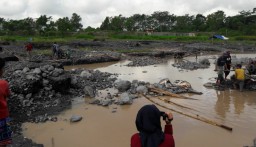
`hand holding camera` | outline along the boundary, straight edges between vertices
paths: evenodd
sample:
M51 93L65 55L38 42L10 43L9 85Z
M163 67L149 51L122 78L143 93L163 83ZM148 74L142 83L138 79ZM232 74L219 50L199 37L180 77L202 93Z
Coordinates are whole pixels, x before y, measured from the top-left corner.
M163 118L163 120L167 123L165 124L170 124L173 119L173 117L172 113L160 112L163 114L161 114Z

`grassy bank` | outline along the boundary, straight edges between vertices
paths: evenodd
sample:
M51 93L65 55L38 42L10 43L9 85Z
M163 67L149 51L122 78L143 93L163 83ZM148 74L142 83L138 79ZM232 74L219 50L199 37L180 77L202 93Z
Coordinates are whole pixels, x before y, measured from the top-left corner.
M212 36L206 33L197 34L194 36L189 36L183 35L186 33L175 35L148 35L142 32L138 33L139 32L122 32L118 33L114 32L91 32L89 33L75 33L67 35L61 36L0 36L0 41L15 42L26 42L32 40L32 42L43 42L47 43L58 42L66 42L84 40L102 40L100 41L109 40L163 40L170 41L189 42L211 42L212 40L208 38ZM256 40L256 36L231 36L233 37L226 36L230 38L229 39L228 42L232 43L233 42L244 42L247 44L251 44L255 45ZM215 39L213 40L216 42L223 42L223 40Z

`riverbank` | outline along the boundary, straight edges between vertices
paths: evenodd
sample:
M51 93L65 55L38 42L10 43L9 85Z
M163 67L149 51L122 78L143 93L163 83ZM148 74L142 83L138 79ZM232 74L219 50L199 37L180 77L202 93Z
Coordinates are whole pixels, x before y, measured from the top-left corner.
M17 57L18 61L11 61L7 63L6 72L4 78L8 80L11 86L10 87L13 93L9 101L11 115L14 121L14 128L15 134L20 134L20 124L26 122L31 122L35 123L49 121L56 121L56 118L51 116L71 107L72 98L87 95L94 97L95 91L113 87L116 79L115 74L111 74L97 71L82 69L84 70L65 71L63 65L92 63L114 61L118 61L126 59L133 61L132 66L144 66L162 63L168 61L164 58L174 58L176 53L184 53L184 56L195 56L195 53L201 54L220 53L227 50L231 50L231 52L248 52L256 50L254 46L245 46L221 44L189 43L189 44L177 42L159 41L101 41L99 42L89 41L83 42L74 42L66 44L61 44L61 48L66 49L71 48L73 53L71 59L52 60L50 54L33 54L31 60L27 61L27 57L21 45L7 45L3 46L4 50L1 54ZM35 48L33 52L37 50L41 50L45 49L50 50L50 46L35 44ZM131 88L126 86L131 83L122 83L123 85L118 88L125 91ZM108 101L102 104L107 104L112 102L112 100ZM81 50L81 48L87 48L87 50ZM18 142L14 138L14 142ZM12 58L7 58L11 60Z
M172 66L176 59L169 59L168 63L139 67L130 67L126 66L129 61L124 61L109 63L88 64L79 66L73 66L69 67L70 70L80 68L85 68L97 70L110 73L117 73L119 79L131 81L135 80L146 81L150 83L157 83L164 78L169 78L172 84L175 80L179 79L188 81L194 89L203 93L200 95L187 93L179 94L185 96L198 99L199 100L191 100L160 96L154 97L147 95L153 100L172 109L194 116L198 115L222 124L227 126L233 128L232 132L216 126L196 120L172 111L174 115L174 119L173 123L174 129L174 135L177 146L207 146L212 147L216 146L237 147L247 145L251 145L252 141L255 137L255 130L253 126L256 118L254 116L256 103L254 95L256 91L250 91L246 90L242 93L237 90L231 89L227 89L220 91L213 88L204 87L203 84L208 81L214 82L214 77L216 77L216 72L213 71L214 67L213 63L214 59L210 59L211 66L208 68L193 70L180 69ZM90 146L101 146L106 143L109 146L129 146L131 135L136 131L135 120L137 112L144 104L153 104L144 97L139 96L133 100L133 103L128 105L118 105L114 103L108 106L94 105L90 104L90 99L82 97L74 102L72 108L65 111L56 116L59 118L57 122L49 122L36 124L32 123L26 123L23 125L24 135L33 140L46 146L52 146L52 137L56 147L75 144L77 147ZM182 108L173 104L167 103L157 99L157 97L162 98L193 109L193 110ZM70 123L69 119L73 115L78 115L83 117L82 121L75 123ZM246 57L255 57L255 54L234 54L237 58ZM218 56L216 55L199 55L198 60L207 57ZM187 57L183 60L196 61L195 57ZM163 111L171 111L158 105L156 106ZM105 92L113 93L112 88ZM213 141L211 136L218 136ZM230 75L235 74L232 70ZM242 134L243 138L239 139ZM231 143L229 140L233 140Z

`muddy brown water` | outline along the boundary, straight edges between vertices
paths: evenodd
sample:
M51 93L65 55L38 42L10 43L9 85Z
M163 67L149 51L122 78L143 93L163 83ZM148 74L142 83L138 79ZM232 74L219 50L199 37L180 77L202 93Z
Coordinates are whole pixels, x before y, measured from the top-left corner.
M168 78L172 81L177 80L185 80L191 83L193 89L204 93L201 95L185 94L183 95L195 98L200 100L191 100L171 99L177 103L195 109L193 110L182 109L167 103L161 103L166 106L190 115L198 115L233 128L232 132L216 126L173 112L174 118L173 124L176 147L240 147L253 145L253 140L256 136L256 91L247 91L241 92L234 90L217 91L214 89L204 87L203 84L207 82L214 82L213 77L216 77L216 72L213 71L214 67L212 63L210 68L190 71L175 68L171 65L177 61L171 58L168 63L150 66L140 67L130 67L124 66L129 62L127 61L66 67L67 70L74 68L82 67L99 70L103 72L118 73L120 79L132 81L132 80L147 81L153 83L159 82L162 78ZM86 98L77 98L73 103L72 109L66 111L57 116L58 122L49 122L36 124L26 123L23 126L23 135L38 143L44 144L45 147L126 147L130 146L130 139L131 135L137 132L135 124L136 114L141 107L146 104L151 104L151 102L144 98L135 99L132 105L126 105L122 106L116 105L111 105L108 107L90 105ZM73 115L81 115L83 120L76 123L70 123L69 118ZM255 58L255 54L237 54L236 57L251 57ZM196 61L195 57L190 57L186 60ZM167 109L157 106L160 110L169 111ZM235 74L232 71L230 75ZM211 62L215 61L212 58Z

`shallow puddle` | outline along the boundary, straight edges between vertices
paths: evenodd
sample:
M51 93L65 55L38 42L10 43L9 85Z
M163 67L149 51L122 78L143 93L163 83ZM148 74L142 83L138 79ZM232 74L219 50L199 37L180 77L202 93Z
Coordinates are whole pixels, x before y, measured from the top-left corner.
M193 89L204 93L202 95L184 94L186 96L199 99L200 100L190 100L172 99L172 101L195 110L182 109L167 103L163 103L163 105L184 113L195 116L198 115L204 117L213 121L233 128L232 132L216 126L173 112L174 116L173 126L174 130L174 136L177 147L233 147L252 146L254 137L256 139L256 91L247 91L241 92L234 90L217 91L203 86L206 82L214 82L214 77L216 77L216 72L213 71L214 65L212 63L210 68L190 71L175 68L171 65L177 60L170 59L168 63L150 66L140 67L130 67L124 66L129 62L127 61L67 67L69 69L81 67L99 70L103 72L118 73L118 78L131 81L133 80L146 81L152 83L156 83L164 78L168 78L172 81L179 80L185 80L191 83ZM99 147L103 146L110 147L126 147L130 146L130 137L136 132L135 119L138 111L144 104L151 104L151 102L144 98L135 99L132 105L118 106L120 105L112 105L108 107L90 105L87 100L89 98L78 98L73 104L72 109L68 110L57 116L58 122L49 122L36 124L26 123L23 126L25 136L38 143L42 143L47 147ZM69 120L72 115L80 115L83 117L82 121L75 123L70 123ZM237 54L236 57L250 57L255 58L254 54ZM196 61L195 57L190 57L185 60ZM160 110L169 111L164 108L157 106ZM212 58L211 63L215 62ZM229 76L235 73L231 72ZM199 60L203 57L198 57Z

